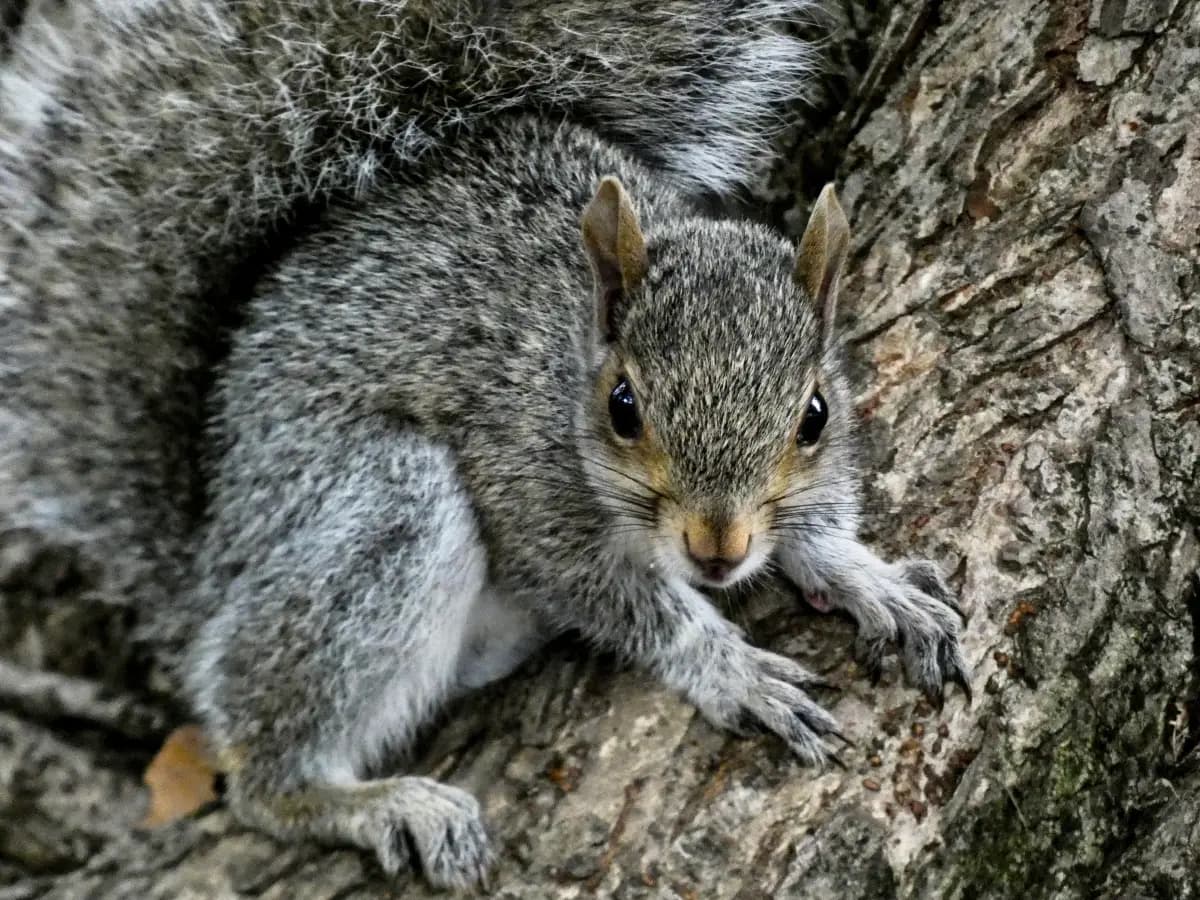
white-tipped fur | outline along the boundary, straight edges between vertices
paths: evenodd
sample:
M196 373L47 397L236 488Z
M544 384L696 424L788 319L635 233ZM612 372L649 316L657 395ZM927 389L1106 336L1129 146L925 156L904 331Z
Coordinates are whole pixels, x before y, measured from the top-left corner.
M713 108L724 121L717 124L712 133L681 143L674 143L664 134L664 154L669 169L685 174L693 187L723 193L745 184L754 172L771 157L770 137L785 123L779 114L786 102L801 98L805 78L815 70L815 57L809 44L781 35L771 35L752 42L738 64L740 75L713 86L718 98ZM774 73L777 80L763 85L762 72Z

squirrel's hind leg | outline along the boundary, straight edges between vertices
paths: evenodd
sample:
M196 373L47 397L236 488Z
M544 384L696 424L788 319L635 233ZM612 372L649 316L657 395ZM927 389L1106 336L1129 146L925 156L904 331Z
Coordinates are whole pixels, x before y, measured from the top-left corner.
M359 421L322 440L296 440L305 424L290 422L278 447L263 448L259 472L234 474L221 483L204 570L218 613L207 623L193 650L189 679L192 695L229 772L229 804L241 820L281 837L353 844L374 851L389 873L416 863L437 886L466 886L482 879L491 858L479 803L466 791L422 777L370 778L455 691L473 609L485 591L486 561L471 505L447 451L384 423ZM245 560L249 544L266 548ZM242 571L222 583L222 572Z

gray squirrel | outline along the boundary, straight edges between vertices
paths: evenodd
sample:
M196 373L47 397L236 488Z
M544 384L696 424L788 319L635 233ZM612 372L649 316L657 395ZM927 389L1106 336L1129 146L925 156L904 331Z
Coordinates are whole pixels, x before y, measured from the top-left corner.
M457 3L432 20L437 5L179 3L119 7L94 30L36 19L16 38L2 90L10 99L37 80L26 66L54 37L96 60L38 81L37 108L5 109L3 203L18 219L2 239L5 360L0 373L0 528L78 544L109 564L102 578L140 603L152 640L182 643L185 689L229 773L228 799L239 818L285 838L313 838L372 849L389 873L414 863L437 886L468 886L484 878L493 856L477 801L461 789L418 776L368 777L449 699L508 674L548 639L569 630L657 676L723 729L774 732L806 763L830 762L838 724L804 692L821 680L789 659L752 646L707 596L775 566L819 605L852 615L869 668L897 641L909 680L937 701L948 681L968 687L956 600L928 561L884 562L856 539L859 502L851 395L833 322L850 229L831 187L822 192L797 250L762 226L701 216L694 195L741 180L762 150L772 104L794 88L808 57L772 27L796 2ZM307 204L330 205L256 282L209 393L203 384L213 288L228 287L253 246L269 239ZM204 392L213 421L198 440L193 406ZM199 448L209 465L198 472L186 460Z
M477 801L459 789L417 776L364 781L387 748L402 744L449 698L507 674L548 638L568 630L655 674L721 728L772 731L807 763L829 760L836 722L804 692L821 679L787 658L751 646L700 589L728 587L762 570L769 558L806 593L855 617L870 665L896 639L910 680L937 700L947 679L967 684L956 603L932 564L884 562L858 542L851 399L831 324L849 228L831 187L821 195L798 252L760 226L701 218L665 180L584 128L521 117L463 139L422 178L377 190L368 202L338 209L263 280L218 381L213 516L199 559L201 633L190 654L189 690L230 770L230 802L243 818L281 836L315 836L373 848L389 872L414 859L436 885L466 885L482 878L490 858Z
M804 692L821 680L789 659L751 646L700 589L728 587L774 563L809 595L856 618L869 666L896 640L912 682L937 701L947 680L967 684L955 601L934 566L925 562L884 563L858 541L851 399L831 324L849 229L831 187L822 193L798 251L763 227L703 218L660 176L584 128L528 118L504 121L461 141L429 172L334 212L261 283L218 382L213 517L199 558L201 630L188 666L189 690L230 770L229 799L242 817L277 834L325 838L371 847L389 872L414 859L435 884L472 884L485 872L489 855L478 804L462 790L424 778L362 779L390 746L403 743L446 699L505 675L550 637L569 629L655 674L723 728L773 731L805 762L827 762L836 722Z

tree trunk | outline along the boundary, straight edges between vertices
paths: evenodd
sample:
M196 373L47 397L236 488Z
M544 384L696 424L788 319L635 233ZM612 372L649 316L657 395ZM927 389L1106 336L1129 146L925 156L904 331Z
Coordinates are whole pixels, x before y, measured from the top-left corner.
M670 692L567 646L452 712L431 738L419 768L476 790L484 803L500 855L492 897L865 898L1200 897L1199 554L1195 530L1200 486L1200 0L903 0L868 11L848 2L838 68L863 75L844 98L838 81L807 110L767 198L781 223L797 227L820 180L835 173L856 234L842 301L860 384L871 508L867 537L890 556L931 556L952 573L971 617L964 640L976 687L972 706L956 692L935 712L890 667L873 687L851 661L853 627L772 588L744 615L755 639L829 676L842 690L824 698L856 745L843 754L849 770L818 772L797 766L777 742L718 734ZM81 678L31 673L35 664L129 680L122 666L60 664L85 639L98 647L95 610L64 601L31 625L11 598L0 622L13 664L0 675L0 898L392 897L376 865L360 852L282 845L236 826L220 806L152 834L132 829L144 810L139 770L167 727L163 709ZM405 896L427 896L419 880L404 879ZM120 616L103 625L121 643Z

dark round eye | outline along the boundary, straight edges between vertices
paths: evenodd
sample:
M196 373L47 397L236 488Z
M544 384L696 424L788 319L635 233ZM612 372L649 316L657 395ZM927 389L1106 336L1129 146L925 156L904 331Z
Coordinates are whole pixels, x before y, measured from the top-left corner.
M810 399L798 432L797 441L801 446L811 446L817 442L828 419L828 408L825 400L819 392L814 391Z
M635 396L627 380L622 376L611 393L609 399L609 411L613 429L618 436L631 440L638 438L641 433L642 425Z

